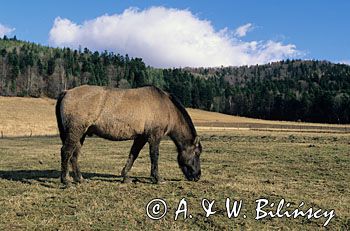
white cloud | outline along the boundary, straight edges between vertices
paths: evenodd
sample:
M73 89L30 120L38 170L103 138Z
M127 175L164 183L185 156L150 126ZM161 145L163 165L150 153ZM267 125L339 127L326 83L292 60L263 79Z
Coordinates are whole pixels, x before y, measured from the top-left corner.
M159 7L154 7L141 11L131 7L120 14L105 15L77 24L68 19L56 18L49 34L49 41L52 46L66 46L76 48L80 45L93 50L107 50L135 57L140 57L144 59L147 65L158 67L183 67L188 66L195 67L247 65L261 63L265 63L282 59L294 57L300 55L295 45L272 41L242 41L233 36L227 28L219 31L215 30L210 21L200 19L187 10Z
M247 32L252 30L253 29L253 25L252 23L248 23L246 24L241 26L236 29L234 35L238 37L242 37L246 36Z
M10 28L0 23L0 35L1 39L4 35L7 35L14 31L16 29L14 28Z

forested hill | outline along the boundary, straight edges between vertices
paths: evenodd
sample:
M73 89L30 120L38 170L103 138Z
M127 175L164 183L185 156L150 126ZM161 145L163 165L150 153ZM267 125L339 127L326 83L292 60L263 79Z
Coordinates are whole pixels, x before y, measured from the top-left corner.
M132 88L152 84L175 94L188 107L198 108L231 114L266 119L337 123L350 123L350 66L322 61L287 60L264 65L220 68L193 68L171 69L158 69L147 66L140 58L135 58L107 52L95 52L85 49L74 50L67 48L52 48L27 42L19 41L15 38L4 37L0 42L0 95L13 96L30 96L37 97L46 96L54 98L63 90L84 84L103 85L124 88Z

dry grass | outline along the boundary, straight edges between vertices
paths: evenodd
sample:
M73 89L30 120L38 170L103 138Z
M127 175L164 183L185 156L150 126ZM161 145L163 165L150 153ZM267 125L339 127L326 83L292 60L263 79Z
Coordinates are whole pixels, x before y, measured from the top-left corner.
M335 209L336 215L327 227L331 230L350 230L350 177L349 134L297 133L281 132L243 131L212 131L200 132L204 151L202 155L202 179L197 182L186 182L177 165L175 146L171 141L165 140L161 143L160 156L160 174L166 179L166 183L159 185L153 185L148 178L150 170L150 163L148 155L148 148L144 148L130 173L135 181L130 184L122 184L119 173L126 161L131 142L112 142L96 138L89 138L85 143L80 161L83 175L88 181L63 190L59 184L60 142L58 137L18 138L0 139L0 230L227 230L315 230L322 229L325 218L307 220L302 218L292 219L287 218L255 220L255 199L266 198L277 203L282 197L292 203L292 207L296 208L302 200L306 207L320 208L324 210ZM150 200L157 197L165 199L168 204L168 213L163 220L153 221L146 216L145 207ZM225 204L225 197L238 200L242 199L244 204L240 216L236 219L227 219ZM181 198L187 198L189 213L194 217L184 220L181 215L178 221L174 221L174 213ZM200 203L203 198L217 201L213 208L218 212L207 219ZM242 218L245 213L247 218Z
M55 103L55 100L44 98L4 97L0 97L0 135L7 137L20 136L31 136L54 135L58 133L55 115L55 111L54 107Z

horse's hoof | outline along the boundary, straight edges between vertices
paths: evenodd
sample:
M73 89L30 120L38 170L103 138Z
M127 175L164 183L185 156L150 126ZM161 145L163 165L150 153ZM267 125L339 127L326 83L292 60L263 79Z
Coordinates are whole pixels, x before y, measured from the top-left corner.
M64 186L65 185L69 184L69 181L65 178L61 178L61 182Z
M71 187L71 186L70 182L66 181L68 182L62 182L60 188L62 189L66 189Z
M122 183L132 183L132 179L129 177L124 177Z
M79 184L85 182L85 179L81 177L81 178L74 179L74 183Z
M155 177L151 177L151 182L154 184L161 184L165 183L165 180L164 179L160 177L156 178Z

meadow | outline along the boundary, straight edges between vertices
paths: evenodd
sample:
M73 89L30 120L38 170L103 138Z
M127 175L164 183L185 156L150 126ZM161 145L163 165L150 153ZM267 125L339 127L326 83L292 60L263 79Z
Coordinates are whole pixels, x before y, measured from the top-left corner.
M235 117L189 110L196 123L204 123L197 128L202 141L203 151L201 158L202 176L198 182L190 182L185 180L178 166L175 145L168 139L163 140L160 147L159 172L166 182L158 185L152 184L149 178L150 170L150 162L147 145L141 152L130 173L133 183L123 184L120 172L126 161L132 141L113 142L94 137L88 138L83 146L80 164L85 182L65 188L59 183L60 157L61 142L52 129L52 134L48 133L52 114L43 109L42 112L51 117L40 116L43 128L36 130L42 136L19 134L23 137L7 136L0 138L0 230L174 230L315 230L319 229L340 230L350 230L350 157L349 152L350 134L331 125L316 125L329 127L325 130L319 129L312 124L297 124L293 127L284 128L283 126L293 126L293 122L284 122L260 121L260 123L275 123L283 127L246 127L242 129L232 126L232 130L226 125L235 121L225 121ZM283 199L291 204L289 208L284 207L283 211L299 208L306 210L311 207L315 210L329 211L334 210L335 216L325 228L326 218L271 218L256 220L256 200L263 198L275 203L270 209L275 212L278 202ZM146 206L154 198L161 198L167 203L167 214L159 220L152 220L147 215ZM228 197L232 201L242 200L242 208L237 218L228 218L225 202ZM207 217L201 203L203 199L214 202L212 210L217 212ZM179 202L184 198L187 203L187 219L181 212L175 222L175 214L179 207ZM17 118L25 117L20 113L16 113ZM20 111L26 106L22 106L14 110ZM246 123L248 119L236 117ZM0 124L5 127L3 120Z

